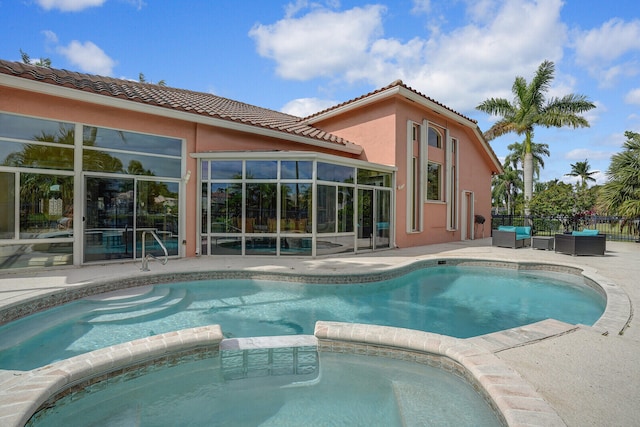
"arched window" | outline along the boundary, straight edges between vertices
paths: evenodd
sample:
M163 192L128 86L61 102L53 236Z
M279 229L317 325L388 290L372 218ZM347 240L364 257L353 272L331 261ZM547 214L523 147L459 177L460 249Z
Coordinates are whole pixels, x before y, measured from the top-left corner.
M442 148L442 136L440 132L434 128L433 127L429 127L428 132L428 145L434 147L438 148Z

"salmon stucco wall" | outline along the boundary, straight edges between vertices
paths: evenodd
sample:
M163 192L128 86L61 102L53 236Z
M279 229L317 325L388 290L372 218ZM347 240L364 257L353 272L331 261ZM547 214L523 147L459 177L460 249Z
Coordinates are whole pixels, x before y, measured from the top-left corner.
M349 140L362 146L365 152L363 157L369 161L397 167L395 210L394 214L396 235L395 243L399 247L418 246L459 240L463 237L462 229L466 222L462 219L463 205L471 198L466 195L473 193L474 205L468 207L465 234L468 238L472 235L473 221L473 214L478 214L490 219L491 199L491 174L497 171L491 157L482 145L473 129L421 105L410 101L403 97L396 96L355 108L322 120L315 121L313 125ZM408 204L407 167L407 152L408 146L407 123L410 121L421 125L425 119L440 129L448 129L450 137L458 140L458 184L457 203L459 215L457 230L447 230L447 204L443 201L425 201L422 207L424 216L423 229L419 232L407 232L407 208ZM445 150L428 146L428 160L445 166ZM443 175L442 191L446 196L445 179ZM475 230L480 238L481 230Z

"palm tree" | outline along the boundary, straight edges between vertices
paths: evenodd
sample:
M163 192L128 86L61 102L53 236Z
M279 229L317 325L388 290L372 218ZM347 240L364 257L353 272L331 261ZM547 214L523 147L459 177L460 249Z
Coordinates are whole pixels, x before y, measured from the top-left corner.
M539 179L541 169L544 168L544 161L543 156L549 157L550 153L548 144L540 143L540 144L531 142L531 150L533 158L533 169L536 179ZM512 164L517 170L517 165L520 164L524 165L524 144L517 142L515 142L507 147L510 152L505 159L506 164Z
M602 186L600 195L605 208L608 212L623 216L629 219L636 219L640 218L640 133L628 131L624 133L627 139L623 146L623 151L612 156L610 165L607 171L608 181Z
M539 67L533 79L529 85L523 77L517 76L511 89L514 96L513 102L503 98L491 98L484 101L475 108L481 111L501 117L484 135L489 141L497 137L513 132L519 135L524 135L524 160L523 165L524 177L525 214L529 213L526 203L530 200L533 188L533 162L532 145L535 126L554 127L572 126L573 128L590 126L588 121L579 114L596 107L583 95L569 94L562 97L546 100L545 95L554 77L555 65L550 61L544 61Z
M502 200L506 200L508 214L512 214L512 205L513 199L522 185L521 175L521 171L513 168L509 165L506 165L503 173L494 177L492 184L493 188L492 193L493 198L500 204Z
M595 182L597 180L591 176L598 171L590 171L590 166L588 160L583 161L585 162L576 162L575 164L571 164L571 172L564 175L566 176L579 177L581 187L585 187L588 181Z

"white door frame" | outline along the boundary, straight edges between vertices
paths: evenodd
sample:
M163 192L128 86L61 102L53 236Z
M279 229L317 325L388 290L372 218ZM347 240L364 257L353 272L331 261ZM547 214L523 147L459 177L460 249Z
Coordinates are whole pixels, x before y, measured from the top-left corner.
M471 240L475 239L474 230L474 195L473 191L463 190L462 193L462 223L461 240Z

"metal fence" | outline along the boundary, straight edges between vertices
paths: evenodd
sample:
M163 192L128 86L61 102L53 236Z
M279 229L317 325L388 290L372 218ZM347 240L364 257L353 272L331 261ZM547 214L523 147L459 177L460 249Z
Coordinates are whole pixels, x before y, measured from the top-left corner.
M498 226L504 225L511 226L532 226L532 235L553 235L557 233L564 233L585 228L592 229L597 229L601 233L606 234L608 240L625 241L640 241L640 218L630 220L623 218L611 216L586 215L572 216L549 216L547 217L539 216L492 215L492 219L491 228L496 230Z

